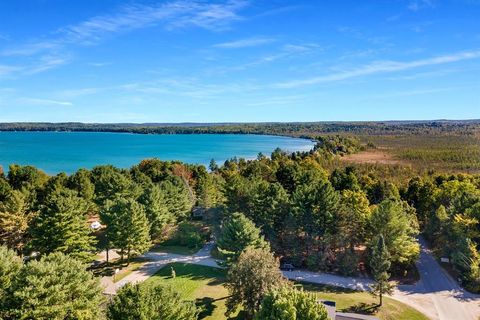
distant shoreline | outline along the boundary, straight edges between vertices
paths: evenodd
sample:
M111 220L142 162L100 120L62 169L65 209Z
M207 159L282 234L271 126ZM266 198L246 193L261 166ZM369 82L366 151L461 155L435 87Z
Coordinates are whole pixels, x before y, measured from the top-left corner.
M254 123L82 123L74 122L58 123L36 122L18 122L0 123L0 132L22 131L55 132L101 132L147 134L253 134L292 137L314 140L321 135L341 134L356 135L393 135L416 134L427 134L431 133L442 134L458 133L465 134L474 134L480 132L480 120L426 120L410 121L375 121L353 122L276 122Z

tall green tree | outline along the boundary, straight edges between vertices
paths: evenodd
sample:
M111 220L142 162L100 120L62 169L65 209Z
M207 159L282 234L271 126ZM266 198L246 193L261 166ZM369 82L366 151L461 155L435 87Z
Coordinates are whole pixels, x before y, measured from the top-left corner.
M103 223L107 225L106 232L107 240L113 248L119 249L122 261L125 255L127 256L127 262L129 262L132 253L142 254L148 250L151 244L150 231L149 223L145 211L144 207L135 200L130 198L121 198L119 197L114 200L107 203L106 210L101 212L101 218Z
M127 174L112 166L96 166L91 172L91 179L95 189L95 200L98 206L103 206L107 200L111 200L117 197L138 197L141 192L139 186L134 183Z
M325 179L321 179L317 183L311 184L305 184L301 185L297 188L292 196L293 200L292 206L298 217L302 222L302 226L306 236L306 251L307 257L311 253L313 244L316 238L334 234L336 233L335 226L336 215L339 198L338 194L334 189L329 181Z
M102 290L99 280L86 270L86 266L76 259L66 256L61 253L53 253L38 260L27 263L21 270L13 286L13 307L14 319L62 320L66 319L91 320L101 319L101 310L100 306L104 301Z
M372 248L376 243L376 236L382 234L384 237L385 244L391 256L391 261L395 263L406 264L411 264L418 258L419 252L419 245L415 237L419 233L418 224L414 212L405 202L387 199L383 201L374 209L370 220L372 239L370 245Z
M162 191L158 185L152 184L145 188L143 193L141 197L139 198L139 202L145 207L146 215L150 225L150 234L152 239L159 238L162 234L162 232L167 224L175 222L176 220L174 213L168 210L166 195Z
M318 302L318 298L315 294L306 292L302 290L298 290L294 288L285 286L268 292L263 299L259 310L255 315L254 320L261 320L327 320L328 318L328 314L324 305Z
M379 296L379 306L382 306L383 302L383 294L391 294L393 287L389 282L390 275L388 271L391 265L390 259L390 255L386 246L383 235L380 234L377 238L376 245L373 249L370 261L370 266L375 282L372 286L372 293Z
M6 199L0 202L0 243L8 246L9 248L14 249L18 252L22 252L29 238L28 231L29 226L35 214L30 208L28 202L24 193L18 190L10 190Z
M181 220L186 218L190 215L193 204L190 198L188 189L180 177L172 176L158 184L162 192L164 193L168 210L176 219Z
M12 319L13 317L11 307L12 300L14 291L13 284L16 280L22 266L22 259L12 250L2 245L0 248L0 319Z
M269 248L268 244L261 235L259 230L251 220L247 218L241 213L233 213L226 219L222 225L220 238L219 236L217 243L219 251L225 256L227 265L229 265L237 260L241 253L248 247L259 248Z
M337 213L337 227L338 235L346 242L348 250L353 250L355 246L364 243L366 237L368 224L371 213L368 199L363 192L359 191L344 190L342 191Z
M43 254L55 252L61 252L80 259L88 260L95 248L95 239L91 234L87 221L87 210L88 206L84 199L78 197L74 191L67 189L56 189L47 195L38 215L34 219L32 224L31 233L33 238L31 242L32 249Z
M198 311L193 302L182 300L180 294L168 286L161 284L151 284L143 283L134 285L128 284L123 287L113 299L107 308L107 319L112 320L152 320L156 319L181 320L197 320Z
M234 312L240 305L247 314L247 318L251 319L260 306L262 300L267 293L274 288L284 284L284 279L280 271L278 261L269 250L264 248L261 249L247 248L239 257L237 262L231 266L228 272L226 286L230 294L226 301L227 309L226 315L228 316Z
M80 169L68 178L67 183L67 187L73 190L77 191L79 197L83 198L90 204L93 202L95 193L95 187L91 180L91 172L85 169Z
M359 191L343 190L341 196L337 212L335 241L338 248L336 260L339 270L343 274L350 275L356 272L359 258L355 250L356 247L365 243L367 232L368 223L371 213L369 206L369 202L364 192Z

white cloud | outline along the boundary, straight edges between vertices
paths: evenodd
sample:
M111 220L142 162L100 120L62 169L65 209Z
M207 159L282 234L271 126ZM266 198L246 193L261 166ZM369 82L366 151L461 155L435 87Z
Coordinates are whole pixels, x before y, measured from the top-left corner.
M34 98L30 98L24 97L26 98L21 98L17 99L17 103L21 105L45 106L73 106L73 103L69 101L62 101L46 99Z
M414 12L416 12L422 9L431 8L435 7L434 6L434 4L432 0L413 0L412 2L411 0L407 7L410 10Z
M20 70L21 68L16 66L6 65L0 65L0 77L7 76Z
M214 4L202 1L188 0L178 0L154 5L131 5L122 7L117 13L96 16L77 24L64 27L57 31L54 37L31 42L16 48L11 48L3 51L2 55L30 55L61 48L68 44L92 45L109 35L162 24L167 29L183 28L193 26L213 30L223 30L233 21L242 19L237 12L249 4L245 0L232 0Z
M65 64L69 62L71 58L55 55L48 55L40 57L37 62L36 60L34 65L27 67L24 73L27 74L34 74L49 70Z
M272 38L254 37L252 38L243 39L229 42L220 43L213 46L219 48L233 49L258 46L273 42L276 40Z
M480 58L480 51L470 51L468 52L462 52L453 54L406 62L390 61L378 61L352 70L303 79L284 82L275 84L274 87L279 88L292 88L323 83L329 83L367 75L394 72L412 69L421 67L451 63L466 60Z

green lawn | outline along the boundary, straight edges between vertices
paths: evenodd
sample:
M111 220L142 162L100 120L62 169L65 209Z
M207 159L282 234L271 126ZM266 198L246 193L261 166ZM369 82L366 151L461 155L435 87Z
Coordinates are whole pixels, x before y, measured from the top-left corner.
M185 299L195 300L198 306L203 309L199 319L205 319L214 320L227 319L224 315L226 309L225 304L225 300L228 295L227 291L222 285L225 280L226 272L220 269L203 266L179 263L175 263L165 266L145 282L151 283L160 282L169 284L182 294ZM176 273L176 279L171 278L171 267L173 267Z
M180 292L185 299L195 300L198 306L204 309L199 319L220 320L228 319L224 316L226 310L225 303L228 292L223 286L226 274L225 270L202 266L178 263L168 264L145 282L160 282L172 285L176 290ZM331 300L336 301L338 310L343 311L369 313L372 306L377 302L377 298L367 293L320 285L304 284L299 283L298 286L303 286L305 290L316 292L319 298L323 300ZM384 305L375 315L381 319L386 320L425 320L429 319L419 312L401 303L389 298L384 298ZM173 267L176 273L176 279L171 278L171 267ZM232 319L240 319L239 315Z
M298 286L303 288L308 291L315 292L320 299L325 300L331 300L336 302L337 308L338 311L358 313L371 314L383 320L398 320L402 319L409 320L427 320L428 318L418 311L402 303L384 296L383 305L379 310L375 310L376 305L378 302L378 298L366 292L357 291L323 285L301 283L297 283Z

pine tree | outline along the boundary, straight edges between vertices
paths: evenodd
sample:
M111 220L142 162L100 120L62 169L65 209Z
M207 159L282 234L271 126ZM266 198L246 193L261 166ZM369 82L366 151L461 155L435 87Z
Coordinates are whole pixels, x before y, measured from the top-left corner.
M13 288L13 284L22 266L22 260L16 253L5 246L0 246L0 319L9 319L13 318L10 312L10 306L12 302L13 294L14 290Z
M166 203L169 212L177 219L183 219L187 218L190 214L193 204L190 198L188 189L179 177L172 176L168 180L162 181L159 185L160 188L165 195Z
M391 265L390 259L390 255L386 247L383 235L380 235L377 241L375 246L372 251L372 255L370 261L370 265L375 282L372 286L372 293L379 296L379 306L382 306L383 300L383 294L391 294L393 287L388 281L390 277L388 271Z
M229 265L237 260L239 256L247 247L260 248L269 248L268 243L263 238L260 233L260 231L253 222L240 213L233 213L223 224L221 234L217 242L219 251L225 256L227 265Z
M80 259L88 260L91 256L91 252L94 251L95 238L92 236L87 223L87 203L83 199L78 197L74 191L62 188L54 190L47 195L38 215L34 219L31 232L33 237L31 249L38 251L43 254L55 252L61 252Z
M148 250L151 244L149 223L143 206L133 199L117 198L111 202L107 202L107 210L101 213L102 221L107 224L107 238L111 246L120 250L120 254L122 259L126 253L128 263L132 253L142 254Z
M168 210L166 197L158 185L151 184L143 190L145 191L139 199L139 202L144 206L146 213L150 226L150 234L153 239L161 237L162 232L167 224L175 222L175 217L172 212Z
M318 302L316 294L307 292L286 286L284 286L278 289L275 289L266 294L262 301L259 311L255 315L255 320L322 320L329 320L327 311L324 305Z
M193 302L182 300L180 294L175 291L170 287L162 284L151 284L144 283L134 285L128 284L123 287L117 294L107 308L107 320L126 320L149 319L189 320L196 320L198 311Z
M23 266L13 285L13 299L12 312L17 315L13 319L52 319L57 320L72 319L96 320L101 318L101 310L100 306L104 301L102 290L99 280L86 270L86 266L77 260L57 252L43 257L38 261L32 261Z

